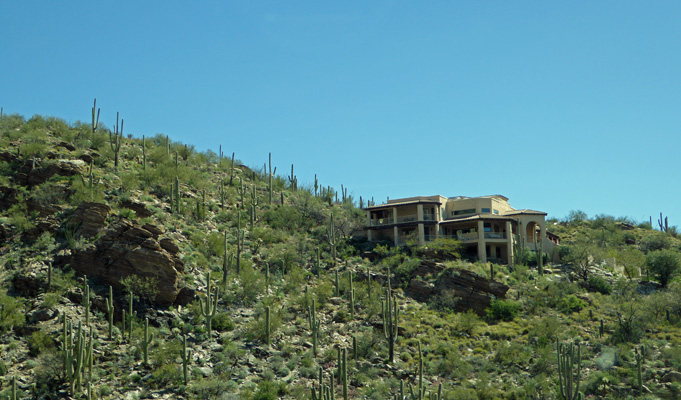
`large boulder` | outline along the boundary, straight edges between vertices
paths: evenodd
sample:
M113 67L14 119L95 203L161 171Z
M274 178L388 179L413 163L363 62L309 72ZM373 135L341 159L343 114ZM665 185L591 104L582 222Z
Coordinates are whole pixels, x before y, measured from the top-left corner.
M156 304L166 306L174 303L180 291L178 284L184 269L184 265L177 255L166 250L160 245L156 229L147 230L135 223L127 220L122 219L103 229L100 238L92 245L77 251L59 261L64 264L68 263L79 275L86 275L90 278L96 278L101 284L110 285L119 290L123 288L120 280L130 275L136 275L141 278L150 278L155 279L157 283L158 293L155 299Z
M111 210L109 206L103 203L83 202L77 208L71 216L68 223L71 228L75 229L75 234L84 236L88 238L96 236L99 233L104 230L106 224L106 220Z
M502 283L493 281L463 269L451 269L443 273L447 268L444 264L424 259L414 272L417 277L435 276L438 278L433 282L426 282L420 279L412 279L404 293L421 302L427 302L446 291L454 291L454 297L460 299L456 302L455 309L460 312L470 310L482 315L490 305L492 300L496 298L504 298L510 287Z

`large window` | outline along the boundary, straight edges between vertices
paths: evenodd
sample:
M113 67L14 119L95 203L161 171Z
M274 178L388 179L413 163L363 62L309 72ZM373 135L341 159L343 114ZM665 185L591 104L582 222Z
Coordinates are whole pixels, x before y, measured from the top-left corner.
M491 223L484 223L484 232L492 232L492 227Z
M491 211L491 209L489 208L482 208L481 211L483 213L490 213Z
M452 212L452 215L455 216L469 214L473 214L477 211L474 209L466 209L464 210L457 210Z

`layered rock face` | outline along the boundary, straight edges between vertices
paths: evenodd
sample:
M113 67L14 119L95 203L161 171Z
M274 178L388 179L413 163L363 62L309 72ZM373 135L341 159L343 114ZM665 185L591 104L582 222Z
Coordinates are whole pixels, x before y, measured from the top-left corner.
M454 296L460 299L456 303L456 311L472 310L479 314L483 315L493 299L498 298L504 299L509 287L503 283L492 281L466 270L459 269L453 270L449 273L440 273L447 267L443 264L424 259L415 271L415 276L439 276L435 283L429 284L421 280L413 279L405 291L407 295L421 302L426 302L446 291L454 291Z
M134 222L123 219L106 226L105 222L109 212L108 206L96 203L83 203L74 214L71 221L78 226L77 232L86 237L93 237L99 234L99 239L59 261L64 264L68 264L80 275L86 275L90 278L97 278L101 284L111 285L118 289L122 289L121 280L130 275L136 275L142 278L154 278L157 282L158 294L155 300L156 304L166 306L174 303L180 290L177 285L185 267L177 255L179 248L171 238L158 238L162 233L162 229L150 224L140 226Z

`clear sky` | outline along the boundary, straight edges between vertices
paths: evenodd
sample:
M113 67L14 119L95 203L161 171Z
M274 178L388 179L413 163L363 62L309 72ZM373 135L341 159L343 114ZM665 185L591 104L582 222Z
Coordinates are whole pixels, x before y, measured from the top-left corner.
M446 196L504 194L513 207L539 209L561 219L572 209L630 217L642 221L663 211L673 225L681 225L679 154L681 150L681 1L372 1L14 1L0 0L0 104L6 113L53 115L71 122L88 120L94 96L102 110L101 122L111 127L119 110L127 132L136 136L165 133L175 140L218 152L219 145L249 166L262 166L271 151L278 174L288 173L293 162L300 183L312 184L315 172L323 185L346 186L351 194L383 202L387 198L440 194Z

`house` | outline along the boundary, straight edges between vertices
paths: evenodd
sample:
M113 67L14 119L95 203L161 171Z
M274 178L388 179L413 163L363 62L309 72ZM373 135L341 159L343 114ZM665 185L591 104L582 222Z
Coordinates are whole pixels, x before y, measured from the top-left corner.
M474 257L483 262L489 261L499 263L512 264L514 246L523 245L533 251L542 250L550 255L560 238L546 231L545 212L526 209L515 209L509 205L508 198L501 195L474 197L445 197L437 195L414 197L390 200L384 204L366 207L366 231L369 241L384 240L392 241L396 245L402 244L408 238L415 239L421 246L437 238L451 238L459 240L462 244L462 255Z

